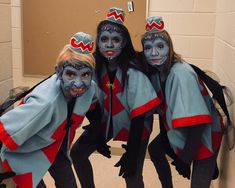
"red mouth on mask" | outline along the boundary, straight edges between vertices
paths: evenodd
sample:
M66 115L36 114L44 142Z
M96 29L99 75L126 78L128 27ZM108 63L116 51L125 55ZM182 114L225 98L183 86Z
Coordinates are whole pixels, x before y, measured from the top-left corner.
M162 59L151 59L152 62L157 63Z
M105 54L109 56L113 56L115 52L111 50L107 50L109 51L105 51Z
M73 93L77 95L84 93L86 90L85 88L73 88L71 89L72 93Z

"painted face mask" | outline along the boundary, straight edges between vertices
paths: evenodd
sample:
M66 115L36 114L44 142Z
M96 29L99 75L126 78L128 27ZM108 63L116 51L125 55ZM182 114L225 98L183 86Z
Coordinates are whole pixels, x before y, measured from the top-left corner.
M110 61L119 56L124 46L124 41L123 37L119 31L119 29L114 26L108 26L105 26L102 30L98 40L98 46L101 53L104 57Z
M63 91L66 98L71 99L71 98L80 96L87 91L90 86L92 78L92 69L88 66L82 62L77 62L76 65L70 64L68 63L64 68L63 72L61 76L61 87Z
M163 65L166 61L168 57L169 53L169 47L165 40L161 38L155 38L157 39L146 40L143 42L144 54L148 63L154 67Z

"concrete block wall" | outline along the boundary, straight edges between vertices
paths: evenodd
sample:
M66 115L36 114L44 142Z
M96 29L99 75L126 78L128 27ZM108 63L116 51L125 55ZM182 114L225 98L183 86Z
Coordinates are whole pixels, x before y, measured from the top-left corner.
M9 90L13 87L12 68L12 35L11 28L11 1L9 0L0 0L0 104L7 98L9 94ZM6 183L8 188L13 188L14 186L11 179L10 181L9 179L4 182ZM4 171L3 170L2 166L0 161L0 172Z
M235 0L217 0L216 7L216 18L215 31L214 54L213 70L220 78L221 83L229 87L233 95L233 99L235 102L235 75L234 77L235 69ZM235 181L235 170L234 172L235 164L235 149L228 151L224 141L219 157L219 162L221 170L221 175L219 181L215 182L214 187L217 188L230 188L234 187ZM235 122L235 104L233 104L229 109L233 122Z
M2 103L8 96L9 91L12 87L13 80L12 77L12 49L11 28L11 1L9 0L0 0L0 94L0 103Z
M180 54L181 54L184 59L201 67L204 69L211 70L212 66L213 58L214 34L215 28L215 22L216 18L215 14L216 6L216 2L212 0L154 0L149 0L149 16L162 16L165 21L166 28L172 37L174 45L175 51Z
M24 77L23 74L23 58L22 53L23 55L22 30L23 32L22 25L22 0L11 0L11 6L12 12L11 16L12 18L12 49L13 75L13 83L14 87L21 86L27 86L31 87L42 80L44 78L40 78Z

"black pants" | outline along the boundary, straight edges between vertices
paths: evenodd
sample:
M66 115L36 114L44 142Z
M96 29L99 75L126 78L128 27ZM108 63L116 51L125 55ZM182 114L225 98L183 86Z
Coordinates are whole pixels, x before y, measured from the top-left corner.
M173 188L172 178L170 166L166 157L166 154L172 158L173 160L176 156L176 155L173 150L170 146L169 142L165 134L159 134L149 145L148 149L151 161L152 161L154 165L158 175L158 177L161 183L162 187L163 188Z
M70 160L68 158L65 153L62 149L60 149L57 155L55 160L52 165L48 170L55 182L55 187L58 188L77 188L76 180L72 169L72 165ZM37 187L38 188L46 188L46 186L43 180L41 180L41 181Z
M160 181L162 186L162 188L173 188L172 178L171 171L166 155L170 156L173 160L176 156L177 157L170 145L167 137L165 133L161 133L150 143L148 148L151 160L153 163L157 172ZM216 152L216 154L210 158L201 160L193 161L193 167L191 181L191 188L209 188L210 186L216 163L216 160L218 152Z
M85 143L87 144L80 143L80 139L78 139L71 149L71 155L76 172L80 182L82 188L95 188L92 166L90 162L89 157L96 149L96 144L94 143ZM142 174L144 161L147 147L148 141L142 141L140 150L140 154L138 160L137 173L133 176L125 179L126 185L127 188L144 188L143 178ZM85 132L82 134L86 134Z

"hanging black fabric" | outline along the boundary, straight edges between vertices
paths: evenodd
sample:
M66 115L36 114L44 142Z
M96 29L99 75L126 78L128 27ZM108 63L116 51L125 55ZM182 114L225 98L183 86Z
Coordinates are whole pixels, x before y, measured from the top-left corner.
M235 144L235 128L230 118L230 117L226 104L223 90L225 89L225 86L220 85L217 81L213 79L209 76L203 71L201 69L194 65L190 64L190 65L194 70L202 81L204 82L207 87L211 92L212 93L212 97L216 100L223 111L227 118L227 121L225 129L225 133L227 137L227 143L229 150L232 150L234 148Z
M34 86L28 90L15 96L12 98L10 98L4 101L3 104L0 105L0 116L10 107L16 102L23 98L24 97L29 93L36 87L46 80L50 78L53 75L50 75L50 76L46 78Z
M223 89L225 89L225 86L220 85L217 81L213 79L209 76L203 71L201 69L194 65L190 64L190 65L194 70L197 74L202 80L211 92L212 94L212 96L218 103L227 117L228 121L231 121L230 117L226 104L224 96Z

